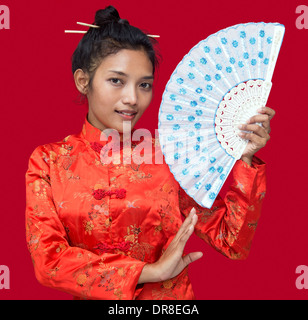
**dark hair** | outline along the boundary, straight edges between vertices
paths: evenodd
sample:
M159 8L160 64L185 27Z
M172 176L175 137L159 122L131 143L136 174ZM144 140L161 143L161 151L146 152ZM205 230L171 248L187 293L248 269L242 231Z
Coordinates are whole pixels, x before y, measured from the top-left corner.
M79 68L88 74L90 78L89 83L89 88L92 89L92 83L96 70L104 58L111 54L115 54L122 49L141 50L145 51L153 65L153 75L158 64L157 54L154 47L157 43L154 39L149 37L142 31L140 29L130 25L128 21L120 18L118 11L113 6L109 6L104 9L98 10L95 15L95 20L93 24L99 26L99 28L90 27L81 40L78 45L72 56L72 70L73 74Z

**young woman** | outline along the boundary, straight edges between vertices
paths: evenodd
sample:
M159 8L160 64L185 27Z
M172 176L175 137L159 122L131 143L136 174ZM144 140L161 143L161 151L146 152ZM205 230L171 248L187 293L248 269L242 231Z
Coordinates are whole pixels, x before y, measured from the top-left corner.
M211 209L202 208L181 188L170 172L167 163L156 164L154 158L159 143L154 139L148 141L153 149L153 161L149 163L106 163L101 160L101 152L108 142L103 136L105 129L115 129L121 136L120 155L128 147L134 155L141 141L134 141L134 128L131 133L132 144L127 146L123 141L123 123L128 120L133 128L151 102L153 82L157 61L151 38L121 18L114 7L97 11L94 23L100 28L90 28L79 44L72 58L72 69L77 90L87 97L88 111L81 133L67 136L63 141L38 146L31 155L26 176L27 197L26 218L27 240L37 279L41 284L71 293L75 298L98 299L195 299L188 275L188 264L202 257L202 252L183 253L187 241L193 232L230 259L243 259L247 257L260 213L266 187L264 163L254 155L269 140L270 122L275 112L267 107L262 108L259 115L252 118L249 124L243 124L243 130L249 130L251 134L243 133L243 137L251 141L233 169L234 182L223 200L219 195Z

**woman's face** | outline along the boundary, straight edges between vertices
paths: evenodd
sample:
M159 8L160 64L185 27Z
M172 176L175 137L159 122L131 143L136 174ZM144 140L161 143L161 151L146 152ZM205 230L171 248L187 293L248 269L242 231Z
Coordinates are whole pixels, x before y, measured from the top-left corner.
M116 129L119 133L123 133L123 121L131 121L131 130L150 104L152 97L153 75L153 66L146 53L142 50L135 50L121 49L117 54L110 55L103 59L94 76L92 84L92 89L87 95L89 105L88 120L92 125L102 130L109 128ZM124 115L119 112L125 112L132 115Z

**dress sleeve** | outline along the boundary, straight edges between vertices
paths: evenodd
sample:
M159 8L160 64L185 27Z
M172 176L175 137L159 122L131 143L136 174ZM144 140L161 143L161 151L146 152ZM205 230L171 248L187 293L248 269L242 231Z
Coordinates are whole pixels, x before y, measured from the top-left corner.
M233 167L233 182L223 199L219 194L210 210L197 204L180 186L179 193L180 212L186 217L194 206L198 217L198 221L195 227L195 233L218 251L232 259L243 259L247 258L260 215L263 200L266 190L266 175L265 170L266 166L264 162L254 155L251 166L239 159Z
M115 300L120 299L131 300L135 299L142 289L142 285L137 285L142 269L146 263L121 254L104 253L99 255L81 248L70 246L66 231L59 218L53 200L53 195L49 163L43 159L42 154L46 154L45 146L38 146L30 156L28 169L26 173L26 235L27 243L32 259L37 279L42 285L55 288L81 298L94 299L110 299Z

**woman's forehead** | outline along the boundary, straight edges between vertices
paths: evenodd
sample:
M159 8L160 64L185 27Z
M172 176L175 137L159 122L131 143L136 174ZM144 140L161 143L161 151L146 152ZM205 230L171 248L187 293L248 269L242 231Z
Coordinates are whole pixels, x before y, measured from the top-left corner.
M133 74L137 74L143 77L151 77L153 74L153 66L147 54L144 50L138 50L122 49L116 53L109 55L103 59L98 69L102 72L106 73L115 72L122 76Z

